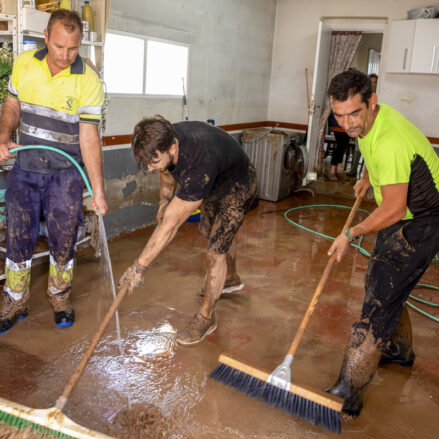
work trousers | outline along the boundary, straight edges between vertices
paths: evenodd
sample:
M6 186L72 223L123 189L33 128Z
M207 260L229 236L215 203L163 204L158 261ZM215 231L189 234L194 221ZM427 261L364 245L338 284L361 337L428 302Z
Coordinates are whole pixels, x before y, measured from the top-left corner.
M432 261L435 255L439 250L439 216L429 216L417 219L401 221L378 232L376 240L368 266L365 281L365 288L366 292L360 321L354 324L354 329L359 333L367 333L371 329L378 348L384 346L391 338L399 321L406 300Z
M39 233L40 219L44 218L47 227L50 258L50 278L57 280L49 283L52 294L62 293L70 289L70 284L73 277L73 259L78 229L82 221L83 191L84 184L79 171L75 168L56 173L38 173L22 171L17 163L8 175L8 186L5 196L6 238L6 280L4 290L18 301L24 292L29 288L32 255Z

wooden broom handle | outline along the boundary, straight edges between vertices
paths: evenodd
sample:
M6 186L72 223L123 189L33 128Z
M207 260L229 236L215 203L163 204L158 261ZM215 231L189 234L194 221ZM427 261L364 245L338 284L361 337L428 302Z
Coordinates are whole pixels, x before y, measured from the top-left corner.
M58 400L56 407L62 410L73 389L82 375L84 369L102 335L116 311L116 310L124 298L128 290L127 286L120 289L113 303L109 309L87 350L83 356L79 364L74 371L61 396Z
M336 253L333 253L330 258L321 277L318 285L314 293L314 295L303 318L296 334L289 350L287 354L294 356L300 342L302 338L307 325L313 313L319 297L325 286L336 259ZM343 227L342 232L349 227L364 197L358 196Z

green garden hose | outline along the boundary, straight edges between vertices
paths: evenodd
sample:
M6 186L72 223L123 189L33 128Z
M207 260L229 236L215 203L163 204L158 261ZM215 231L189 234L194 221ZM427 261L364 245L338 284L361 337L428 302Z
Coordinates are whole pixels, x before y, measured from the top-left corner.
M88 179L85 173L82 168L74 158L63 150L51 146L41 145L28 145L24 146L21 146L13 148L8 151L11 153L16 152L24 150L36 149L40 149L53 151L64 156L69 159L72 163L77 168L81 175L84 181L88 191L90 194L91 198L93 198L93 193Z
M301 225L289 218L288 213L304 209L321 208L334 208L351 209L351 206L324 204L313 205L301 206L289 209L284 212L285 219L291 224L303 230L332 241L336 238L323 234ZM406 304L423 315L439 323L439 318L436 317L418 308L407 300ZM370 257L370 253L360 246L364 237L361 237L358 244L350 244L364 255ZM410 299L417 301L430 306L439 308L439 304L437 304L423 300L412 295L408 295ZM439 287L425 284L418 284L415 286L435 290L439 290ZM369 215L371 213L363 209L358 209L358 211L365 213ZM438 255L436 255L434 261L438 263Z

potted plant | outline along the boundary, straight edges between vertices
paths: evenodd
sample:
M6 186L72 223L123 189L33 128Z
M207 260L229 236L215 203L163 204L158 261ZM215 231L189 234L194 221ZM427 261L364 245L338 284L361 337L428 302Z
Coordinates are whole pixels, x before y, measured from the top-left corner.
M9 44L5 43L0 48L0 109L7 97L8 93L8 88L9 78L12 71L13 59L13 52Z

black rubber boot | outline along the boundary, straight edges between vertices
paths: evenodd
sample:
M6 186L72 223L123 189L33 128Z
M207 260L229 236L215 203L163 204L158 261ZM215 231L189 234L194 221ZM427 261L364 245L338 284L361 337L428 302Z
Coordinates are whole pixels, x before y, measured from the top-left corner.
M381 354L381 350L376 345L376 343L370 331L366 333L361 323L354 326L346 348L339 376L335 384L331 387L325 390L330 393L345 399L342 410L345 415L355 418L360 414L363 404L363 396L366 388L375 374Z
M3 299L2 303L0 307L0 334L5 332L12 328L16 321L20 321L27 317L29 308L29 288L22 294L22 298L20 300L16 300L7 293L3 291Z
M380 361L380 365L392 363L408 367L413 366L415 355L412 348L412 329L408 311L406 307L404 307L397 327L389 343L383 347Z
M325 391L339 397L343 398L344 400L342 411L347 415L351 417L358 417L361 411L363 404L363 392L355 388L350 380L345 376L339 376L337 382L332 386L324 390Z
M55 323L57 326L64 327L72 326L75 320L75 314L73 309L69 309L71 310L56 312L55 310L54 313L54 317Z

